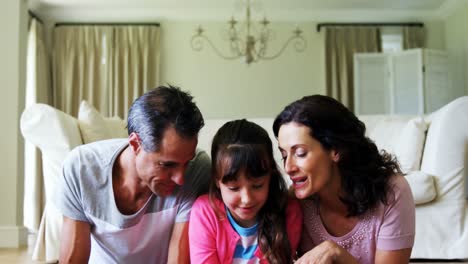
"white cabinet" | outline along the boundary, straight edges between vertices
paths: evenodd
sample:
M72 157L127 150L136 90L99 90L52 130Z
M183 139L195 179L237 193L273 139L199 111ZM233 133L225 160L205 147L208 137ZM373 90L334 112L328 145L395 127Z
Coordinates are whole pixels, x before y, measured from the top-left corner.
M435 111L447 103L455 97L450 85L448 66L448 57L446 52L442 51L423 49L413 49L391 53L358 53L354 55L354 91L355 113L359 115L366 114L421 114Z

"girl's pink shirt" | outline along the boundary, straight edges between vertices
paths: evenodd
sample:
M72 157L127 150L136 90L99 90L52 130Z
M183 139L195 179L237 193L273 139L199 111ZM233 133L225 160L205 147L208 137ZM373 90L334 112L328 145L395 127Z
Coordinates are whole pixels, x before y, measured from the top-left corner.
M222 263L232 263L234 253L237 241L241 238L232 227L226 215L225 207L222 201L218 199L214 200L214 205L219 208L220 218L217 213L210 204L208 195L203 195L198 198L192 207L189 225L189 233L190 257L191 263L207 263L211 264ZM286 211L286 226L291 248L291 252L295 253L299 244L302 227L302 211L299 202L293 199L289 199ZM264 258L259 246L254 254L261 260L260 263L268 263Z

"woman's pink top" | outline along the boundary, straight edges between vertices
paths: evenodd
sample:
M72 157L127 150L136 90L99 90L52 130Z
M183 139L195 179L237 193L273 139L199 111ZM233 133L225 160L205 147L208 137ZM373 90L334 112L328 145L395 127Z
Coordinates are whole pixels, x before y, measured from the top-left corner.
M345 249L356 258L359 263L364 264L374 264L376 250L397 250L401 249L412 248L414 243L415 229L415 206L411 190L406 180L403 176L392 177L391 184L393 186L394 196L390 195L388 199L388 205L380 204L376 208L371 210L363 215L355 227L347 234L341 237L335 237L328 233L322 222L319 212L316 200L307 200L301 201L304 215L303 234L300 247L300 251L304 253L326 240L332 240Z
M201 263L209 264L220 263L232 263L235 248L240 237L232 227L227 217L224 203L217 199L213 202L219 209L220 219L210 204L208 194L198 197L191 210L189 225L190 258L192 264ZM302 213L299 202L291 199L288 203L286 211L286 226L291 248L291 252L296 252L300 239L302 227ZM264 258L259 246L254 254L261 260L261 263L269 263Z

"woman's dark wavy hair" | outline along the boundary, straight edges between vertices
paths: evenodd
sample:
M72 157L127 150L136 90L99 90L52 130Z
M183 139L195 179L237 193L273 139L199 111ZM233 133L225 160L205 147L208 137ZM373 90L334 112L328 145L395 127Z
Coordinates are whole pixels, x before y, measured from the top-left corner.
M209 195L212 207L218 212L218 216L222 218L220 211L213 202L215 198L222 200L220 191L216 184L220 180L224 183L236 180L239 176L239 172L243 171L248 177L257 178L270 174L269 194L266 202L258 214L258 243L265 257L269 263L292 263L292 256L286 226L286 217L285 213L288 199L287 190L287 186L284 179L278 169L273 156L272 143L268 133L260 126L252 122L243 119L228 122L219 129L214 137L211 150L212 164L212 178Z
M281 125L292 122L301 124L310 128L310 135L321 143L326 150L334 150L338 152L340 157L337 165L341 175L341 182L344 193L339 199L347 206L349 216L359 216L376 206L380 202L388 204L389 195L392 191L389 180L395 173L401 173L398 163L393 156L385 152L379 152L374 142L365 136L365 125L350 111L342 104L331 97L320 95L313 95L304 97L288 105L276 118L273 125L273 131L277 138Z

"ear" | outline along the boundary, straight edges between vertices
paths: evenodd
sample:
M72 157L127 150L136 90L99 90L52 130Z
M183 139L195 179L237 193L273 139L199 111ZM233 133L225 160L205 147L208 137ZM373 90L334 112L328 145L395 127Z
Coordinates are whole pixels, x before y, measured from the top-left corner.
M340 155L338 151L334 149L333 148L330 152L331 159L336 163L340 160Z
M129 145L131 149L132 149L135 154L137 154L141 148L140 140L138 134L134 132L133 132L129 135L128 140L129 138Z

